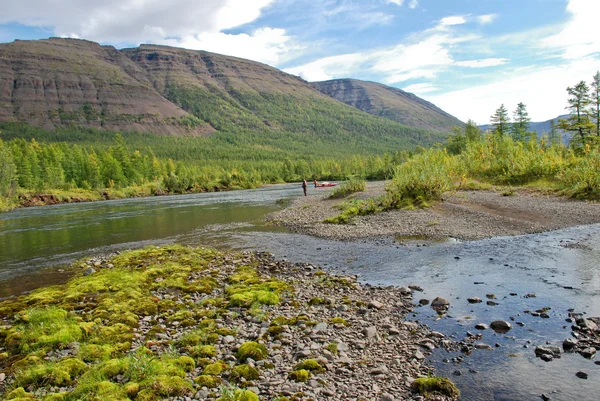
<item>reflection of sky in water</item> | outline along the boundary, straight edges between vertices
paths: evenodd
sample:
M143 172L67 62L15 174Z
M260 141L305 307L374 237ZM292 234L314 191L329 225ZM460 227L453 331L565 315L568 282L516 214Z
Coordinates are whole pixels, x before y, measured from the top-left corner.
M0 295L61 279L60 274L44 272L36 275L40 267L65 263L87 255L174 241L186 244L212 246L220 248L266 250L280 258L330 267L335 270L359 275L364 282L382 285L420 284L425 291L414 295L415 301L442 296L450 300L451 307L447 316L441 319L428 307L419 307L413 319L422 321L456 339L463 339L467 331L476 332L473 326L480 322L489 324L494 319L514 320L512 330L505 335L484 330L482 341L498 348L492 351L476 350L460 364L444 363L442 359L454 357L441 350L436 351L431 362L437 367L439 374L451 377L461 387L464 400L515 400L538 399L543 392L555 400L596 400L600 367L577 355L567 355L548 364L534 357L534 346L546 343L559 344L571 333L565 320L569 307L594 317L600 315L600 246L596 239L600 225L574 228L547 233L469 242L448 242L417 246L424 243L418 238L402 240L408 244L401 246L388 240L378 241L337 242L288 233L285 229L264 224L264 214L279 208L276 203L279 199L300 196L301 192L295 184L248 191L148 198L24 209L0 215L0 281ZM551 306L550 319L535 317L523 312ZM498 306L488 306L485 302L488 293L496 294ZM482 304L469 305L465 299L475 296L484 299ZM590 375L588 380L577 379L574 374L581 369ZM19 288L5 280L11 277L18 278ZM523 298L526 293L537 293L536 298ZM462 376L453 376L458 369Z

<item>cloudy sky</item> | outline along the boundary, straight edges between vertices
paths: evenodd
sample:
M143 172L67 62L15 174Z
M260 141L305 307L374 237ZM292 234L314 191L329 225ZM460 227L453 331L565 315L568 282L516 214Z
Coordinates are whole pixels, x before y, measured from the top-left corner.
M543 121L565 113L566 89L581 80L589 81L600 66L600 0L220 0L0 0L0 42L9 42L15 39L36 39L57 36L82 38L122 48L151 43L206 50L260 61L311 81L348 77L379 82L415 93L465 121L470 118L481 124L488 123L490 115L503 103L512 113L518 102L525 102L533 121Z

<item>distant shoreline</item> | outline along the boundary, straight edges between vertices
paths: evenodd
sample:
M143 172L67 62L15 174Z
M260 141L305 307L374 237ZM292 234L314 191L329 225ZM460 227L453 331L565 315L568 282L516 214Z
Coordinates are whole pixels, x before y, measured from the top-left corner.
M296 232L325 238L341 240L350 240L374 237L394 237L400 242L414 238L421 238L427 240L441 240L451 238L463 240L476 240L500 236L510 236L549 231L575 226L600 223L600 204L569 199L559 196L538 193L518 188L509 197L493 190L463 191L454 191L445 194L442 201L435 203L430 208L410 210L395 210L367 216L357 216L351 224L339 225L322 223L324 219L338 215L340 211L334 206L345 200L335 199L327 199L327 193L300 198L293 201L286 209L270 214L266 219L276 224L283 225ZM346 199L362 199L379 196L384 193L385 182L372 182L367 184L367 191L353 195Z

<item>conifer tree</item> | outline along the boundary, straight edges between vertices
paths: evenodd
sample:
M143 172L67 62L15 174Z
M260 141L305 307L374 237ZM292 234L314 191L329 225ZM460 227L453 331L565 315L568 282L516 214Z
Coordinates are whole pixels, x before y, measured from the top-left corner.
M495 132L502 136L508 132L509 121L508 112L503 103L496 111L495 114L490 117L492 124L495 128Z
M591 85L591 91L592 113L592 118L595 124L595 132L597 136L600 136L600 71L597 71L593 78Z
M588 112L588 108L591 102L589 93L589 89L585 81L580 81L576 86L566 88L569 95L567 108L571 114L568 118L559 120L558 127L567 132L572 132L577 135L576 142L582 145L586 142L586 138L594 130L594 125L590 120Z
M524 103L520 102L515 110L513 115L514 121L511 126L512 130L513 138L518 141L524 141L528 139L529 134L528 132L531 120L526 109L526 105Z

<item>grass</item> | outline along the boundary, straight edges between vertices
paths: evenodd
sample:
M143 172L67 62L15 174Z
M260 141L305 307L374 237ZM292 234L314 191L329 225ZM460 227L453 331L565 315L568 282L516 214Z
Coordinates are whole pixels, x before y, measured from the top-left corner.
M363 192L366 188L366 181L362 179L358 178L352 178L348 181L343 183L339 186L333 190L329 197L329 198L333 199L345 197L353 193L359 192Z

